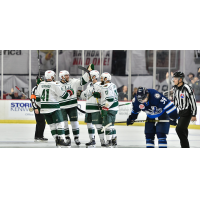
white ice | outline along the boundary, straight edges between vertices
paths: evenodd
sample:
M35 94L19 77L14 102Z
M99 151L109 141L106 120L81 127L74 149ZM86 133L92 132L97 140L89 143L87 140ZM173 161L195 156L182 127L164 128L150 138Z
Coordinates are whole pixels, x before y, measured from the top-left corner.
M44 136L50 140L46 143L39 143L34 142L35 126L34 124L0 124L0 147L3 148L5 147L8 148L14 147L12 148L56 148L55 143L53 138L50 132L49 126L47 124L44 132ZM118 139L118 148L145 148L145 143L144 126L116 126L117 135ZM70 132L72 140L72 148L80 148L85 148L85 143L89 142L89 138L86 125L80 125L80 139L81 143L80 147L77 147L74 143L72 134L71 129L70 125ZM189 132L189 139L191 148L200 148L200 130L190 129ZM168 137L168 148L180 148L180 144L179 139L176 133L174 128L171 128ZM95 130L96 139L97 145L96 143L96 148L100 147L99 138ZM157 148L157 137L155 143Z

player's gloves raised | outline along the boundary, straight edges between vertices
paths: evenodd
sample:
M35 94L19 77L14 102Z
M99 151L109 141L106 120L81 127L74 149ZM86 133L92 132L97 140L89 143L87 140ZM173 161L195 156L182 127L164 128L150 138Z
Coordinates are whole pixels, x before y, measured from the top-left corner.
M134 122L131 115L129 115L129 118L127 120L127 126L130 125L132 125Z
M170 125L177 126L177 124L176 120L174 120L170 119Z
M101 94L98 92L94 92L93 95L95 98L101 98Z
M86 68L90 71L94 70L94 64L91 64Z
M82 90L78 90L77 93L77 97L80 97L82 92L84 92Z
M108 108L104 106L103 106L101 111L102 117L107 115L107 113L109 109L110 108Z
M66 91L70 94L68 95L72 96L74 94L74 90L72 89Z

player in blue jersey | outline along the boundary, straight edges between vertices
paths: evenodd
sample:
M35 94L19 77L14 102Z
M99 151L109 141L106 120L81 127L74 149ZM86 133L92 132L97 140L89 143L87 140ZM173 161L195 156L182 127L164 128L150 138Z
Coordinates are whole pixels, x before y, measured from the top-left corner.
M177 125L176 121L179 117L177 110L173 103L159 92L153 89L147 89L143 87L139 87L137 93L137 94L134 99L133 97L132 103L133 107L131 114L127 120L127 125L129 125L133 124L136 119L137 119L139 112L144 111L147 115L147 120L166 120L169 122L146 122L145 125L146 147L149 148L153 148L155 147L154 142L155 135L157 135L159 148L167 148L167 142L166 138L169 131L170 125L174 125L175 126Z

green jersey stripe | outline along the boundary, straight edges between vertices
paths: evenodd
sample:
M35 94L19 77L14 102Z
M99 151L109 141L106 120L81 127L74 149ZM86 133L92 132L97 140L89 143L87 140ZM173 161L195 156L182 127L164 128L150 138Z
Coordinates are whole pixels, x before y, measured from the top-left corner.
M86 110L99 110L98 106L96 105L87 105L86 103Z
M60 103L60 106L64 106L68 105L75 104L77 103L77 99L73 100L65 102Z
M111 106L110 108L113 108L118 106L118 101L116 102L114 102Z

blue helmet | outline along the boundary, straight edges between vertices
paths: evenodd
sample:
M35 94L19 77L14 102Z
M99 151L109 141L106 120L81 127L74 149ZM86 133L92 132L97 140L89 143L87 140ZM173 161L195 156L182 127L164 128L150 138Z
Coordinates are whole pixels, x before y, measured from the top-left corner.
M139 87L137 91L137 95L135 96L137 96L137 100L140 102L142 102L146 97L147 99L147 95L149 94L149 91L144 87Z

